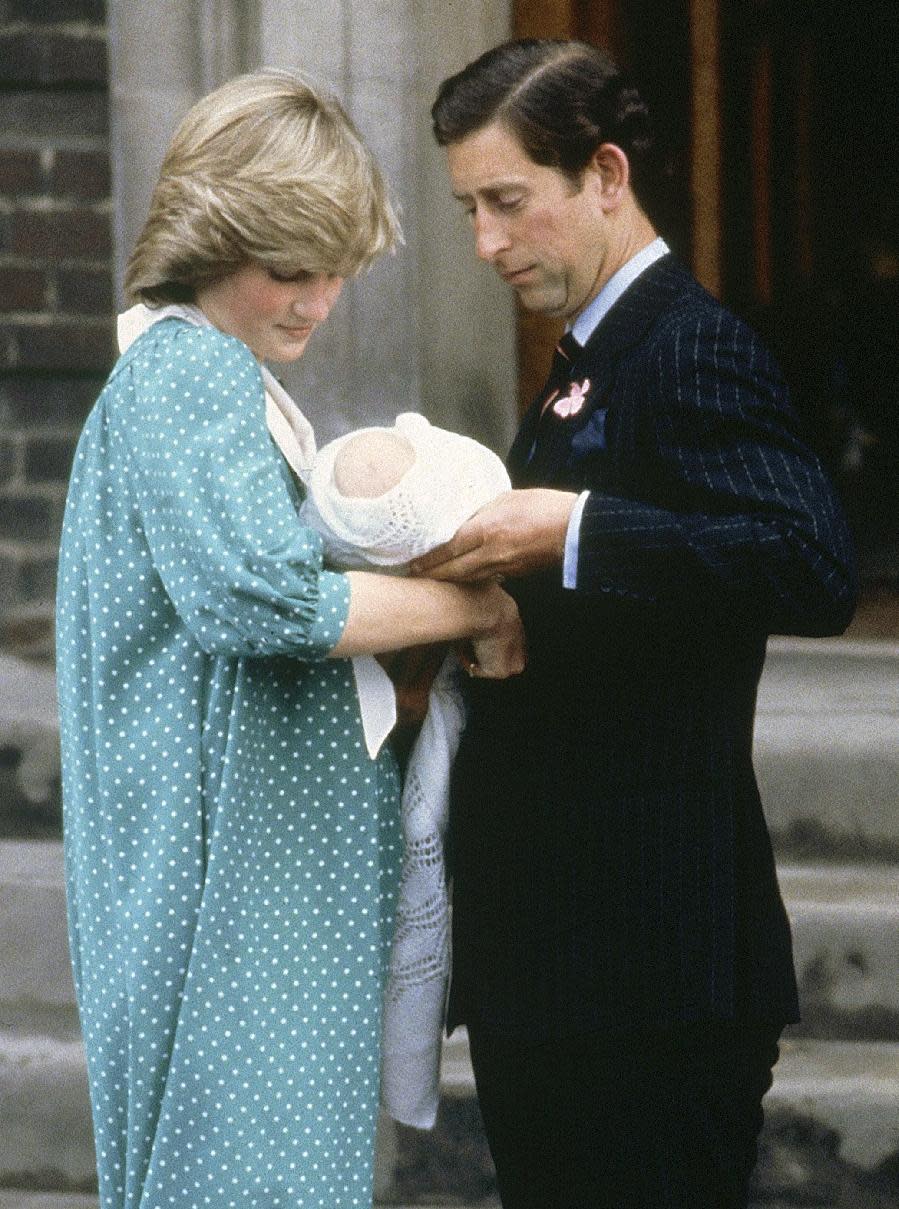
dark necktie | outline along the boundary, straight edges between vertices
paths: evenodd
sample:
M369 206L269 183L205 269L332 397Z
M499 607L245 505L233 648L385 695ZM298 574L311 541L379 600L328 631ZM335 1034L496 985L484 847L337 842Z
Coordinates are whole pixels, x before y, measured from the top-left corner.
M542 393L542 400L540 413L541 418L556 394L560 392L569 380L572 366L581 350L582 346L570 332L565 332L558 343L554 352L549 374Z
M521 427L509 454L507 462L515 485L522 486L527 482L527 468L533 457L543 427L541 421L548 407L568 383L573 365L582 348L570 332L566 332L560 340L554 352L548 377L541 392L529 410L525 423Z
M545 425L546 416L552 403L563 391L569 381L572 367L582 347L570 332L565 332L555 348L548 377L540 397L539 411L537 415L530 447L525 458L525 465L531 462Z

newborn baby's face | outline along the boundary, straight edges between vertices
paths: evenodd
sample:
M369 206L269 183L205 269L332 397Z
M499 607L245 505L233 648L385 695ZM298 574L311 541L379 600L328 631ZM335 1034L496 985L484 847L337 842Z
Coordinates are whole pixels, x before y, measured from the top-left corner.
M374 498L384 494L394 488L415 462L415 454L411 443L403 436L385 429L362 432L347 440L336 455L333 468L334 484L340 494L346 497Z

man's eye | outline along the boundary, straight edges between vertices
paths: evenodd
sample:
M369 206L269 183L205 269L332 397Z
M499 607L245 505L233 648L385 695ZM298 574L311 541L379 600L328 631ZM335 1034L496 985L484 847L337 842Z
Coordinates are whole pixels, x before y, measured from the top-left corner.
M520 205L523 200L522 195L506 195L497 197L495 203L498 209L505 211L515 210Z

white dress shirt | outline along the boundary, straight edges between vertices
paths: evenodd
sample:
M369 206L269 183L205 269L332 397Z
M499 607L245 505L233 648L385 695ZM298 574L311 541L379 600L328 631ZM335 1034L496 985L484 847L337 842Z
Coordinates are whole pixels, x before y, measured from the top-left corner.
M582 346L586 344L601 321L624 292L641 273L670 250L664 239L658 237L630 259L608 280L596 296L568 329ZM580 494L569 519L566 537L563 571L563 586L573 590L576 586L577 567L579 548L579 526L589 491L585 491Z

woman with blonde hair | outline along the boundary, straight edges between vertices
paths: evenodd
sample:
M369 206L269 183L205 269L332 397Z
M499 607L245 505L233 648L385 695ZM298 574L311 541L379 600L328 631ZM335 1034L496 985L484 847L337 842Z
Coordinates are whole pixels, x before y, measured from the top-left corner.
M380 1012L402 853L395 758L362 716L356 684L371 654L428 642L472 638L482 675L507 675L523 666L521 630L514 602L495 584L462 587L324 567L321 538L301 522L302 482L316 454L312 428L263 363L296 360L333 305L343 282L396 242L397 226L377 167L339 104L290 72L266 70L236 79L197 103L176 131L125 279L135 306L119 320L121 355L86 424L74 460L60 555L57 640L70 941L88 1062L102 1209L370 1205L379 1077Z

